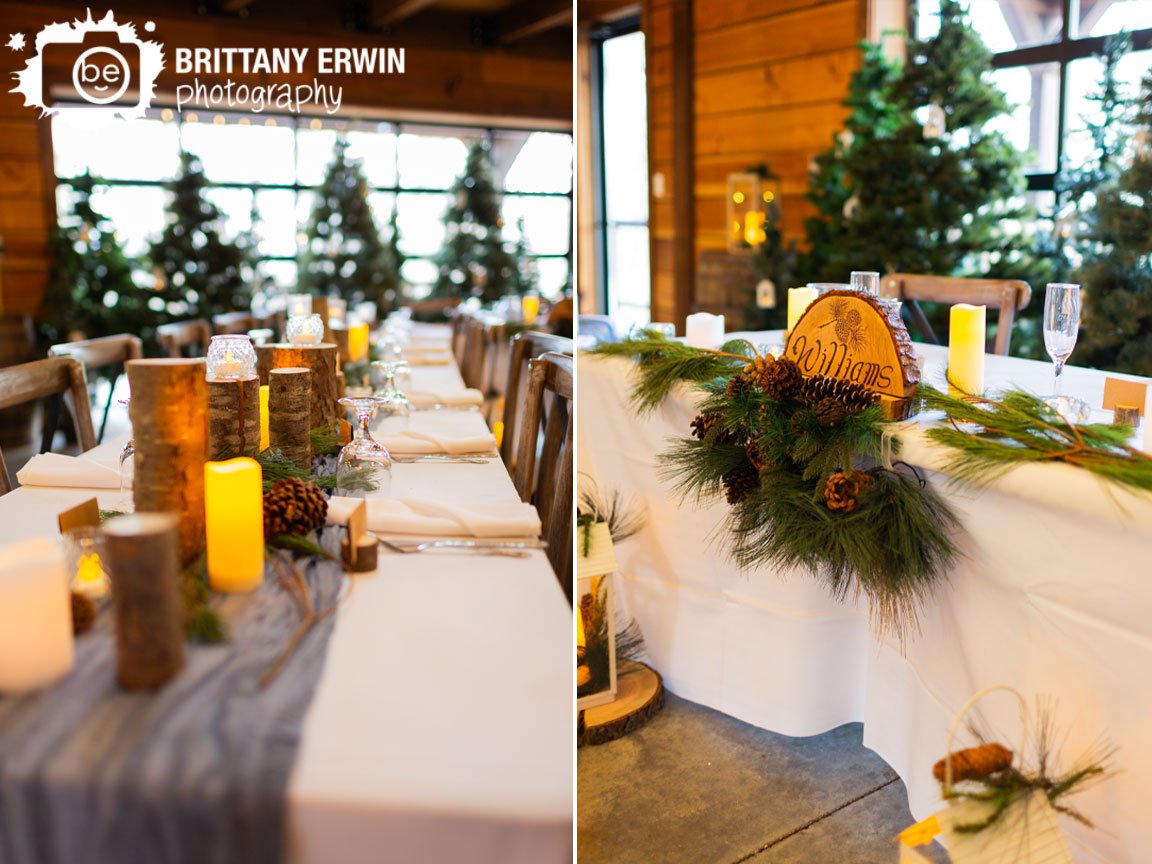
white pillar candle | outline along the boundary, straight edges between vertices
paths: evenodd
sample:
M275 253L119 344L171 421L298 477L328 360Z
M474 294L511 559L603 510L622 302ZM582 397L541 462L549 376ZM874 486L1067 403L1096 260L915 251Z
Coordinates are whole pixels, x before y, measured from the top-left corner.
M787 326L788 332L793 329L808 306L818 298L819 292L815 287L802 287L790 288L788 292Z
M713 349L718 347L724 342L724 316L701 312L688 315L686 319L686 327L685 331L687 344L693 347Z
M68 578L63 551L57 543L45 538L32 538L0 550L0 693L16 694L46 687L65 675L73 665L74 650Z
M950 309L950 321L948 366L948 380L953 386L967 394L980 395L984 390L985 344L986 338L986 307L967 304L955 304Z

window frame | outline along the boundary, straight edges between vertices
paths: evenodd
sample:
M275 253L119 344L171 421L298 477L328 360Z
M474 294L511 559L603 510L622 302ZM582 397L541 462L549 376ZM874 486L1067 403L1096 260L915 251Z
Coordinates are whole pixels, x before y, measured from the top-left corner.
M368 117L357 115L338 115L327 119L334 124L388 126L397 137L409 131L415 134L428 134L432 130L441 129L452 136L470 132L491 142L496 134L507 132L565 134L572 140L572 130L519 126L477 125L449 122L391 120L385 117ZM568 200L568 252L542 253L530 251L527 257L534 262L541 260L566 260L568 265L568 284L573 280L572 236L575 216L574 207L575 173L567 192L509 191L500 189L501 203L508 198L541 198L564 199ZM237 189L250 190L253 194L263 191L292 191L298 203L300 193L316 192L321 186L294 181L290 183L222 181L204 179L206 188ZM294 174L298 177L298 134L300 130L310 131L312 120L321 119L311 115L265 112L252 116L261 122L271 119L292 129ZM368 184L370 194L383 193L392 196L392 207L396 208L399 194L447 194L450 188L408 186L400 184L398 169L395 183L391 185ZM196 111L177 111L174 104L156 104L147 111L146 117L174 124L179 130L187 121L183 115L204 113ZM165 187L171 180L149 180L100 177L98 185L104 187ZM256 254L251 257L254 265L269 261L287 261L298 265L305 251L297 240L297 253L293 255L276 255ZM69 185L78 177L61 177L52 166L56 186ZM434 261L430 255L409 255L406 260ZM178 154L186 152L182 135L177 134ZM297 235L308 227L297 222ZM195 122L212 125L211 121L201 119ZM164 119L163 113L171 111L171 119ZM84 103L76 102L76 107L84 107Z
M1079 37L1072 35L1073 22L1080 19L1080 0L1061 0L1062 21L1059 38L1046 44L1022 47L993 54L992 66L997 70L1048 64L1057 64L1059 77L1058 99L1059 103L1056 136L1055 171L1043 171L1026 174L1028 192L1054 191L1056 178L1064 162L1068 117L1068 80L1069 68L1074 61L1099 55L1103 51L1108 35ZM1152 49L1152 27L1129 32L1133 52ZM908 32L918 34L918 0L910 0L908 7L909 20Z

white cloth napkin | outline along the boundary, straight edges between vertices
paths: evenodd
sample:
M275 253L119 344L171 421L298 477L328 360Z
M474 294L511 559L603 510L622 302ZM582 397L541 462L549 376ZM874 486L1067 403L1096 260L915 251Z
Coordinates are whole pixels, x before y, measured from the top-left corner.
M449 407L481 407L485 401L482 391L472 388L462 390L439 393L428 391L408 391L406 394L414 408L426 408L438 405Z
M117 463L53 453L34 455L16 475L21 486L66 487L97 489L119 489L121 484L119 467ZM130 460L124 467L130 475L132 464Z
M410 365L448 365L453 362L453 354L445 347L423 347L410 344L406 350L407 359Z
M527 503L443 504L417 499L367 499L367 526L370 531L383 534L407 534L431 537L539 537L542 524L533 505ZM345 524L352 509L365 499L337 497L330 498L327 520L328 524Z
M377 436L377 440L391 453L400 454L442 454L455 455L475 453L493 453L496 449L495 438L489 433L472 436L435 435L411 431L406 431L400 433Z

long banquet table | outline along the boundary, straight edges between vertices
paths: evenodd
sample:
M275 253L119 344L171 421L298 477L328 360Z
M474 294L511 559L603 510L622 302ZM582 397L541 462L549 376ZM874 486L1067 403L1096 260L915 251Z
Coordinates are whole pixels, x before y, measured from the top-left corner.
M287 795L290 857L301 864L366 864L379 861L550 864L572 860L571 612L543 551L522 559L438 554L397 555L381 552L377 573L359 577L338 615L323 674L308 712ZM446 502L511 502L519 500L504 465L497 459L485 464L396 464L393 470L393 495ZM0 546L32 535L57 536L56 513L95 494L92 490L21 487L0 498ZM412 429L441 434L476 435L487 429L479 412L447 411L414 412ZM413 366L413 389L444 393L464 388L458 369L452 366ZM105 442L93 455L114 459L124 441ZM123 497L115 490L99 493L101 507L114 507Z
M900 434L903 459L920 467L948 498L963 523L963 559L920 615L920 632L903 645L872 637L863 603L835 601L802 572L783 572L768 565L746 573L726 559L718 530L727 505L683 503L658 470L658 456L670 438L689 436L698 394L680 386L650 415L638 416L628 403L632 363L583 355L578 383L578 465L602 486L635 496L649 510L644 531L617 546L622 606L639 622L651 660L673 692L764 728L792 736L813 735L848 722L864 722L864 743L883 757L906 782L912 813L922 819L941 807L931 765L944 754L948 725L969 696L985 686L1009 683L1028 698L1053 697L1059 726L1068 730L1060 751L1070 762L1104 737L1119 749L1114 761L1122 771L1072 801L1097 825L1096 831L1064 819L1078 863L1146 864L1152 844L1152 497L1129 494L1066 465L1032 465L1016 469L988 489L962 489L946 484L940 451L923 438L924 417L907 423ZM1052 365L1015 358L988 356L987 382L990 389L1018 386L1040 394L1052 391ZM995 695L983 703L982 720L1014 748L1020 735L1015 702ZM1101 406L1105 373L1068 366L1064 390ZM918 344L929 383L941 383L947 349ZM779 333L740 334L756 345L782 342Z

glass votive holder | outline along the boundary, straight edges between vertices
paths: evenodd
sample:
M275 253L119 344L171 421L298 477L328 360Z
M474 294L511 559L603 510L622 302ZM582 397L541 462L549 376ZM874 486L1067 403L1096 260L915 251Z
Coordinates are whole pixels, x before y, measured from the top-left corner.
M671 339L675 338L676 331L675 324L664 322L652 322L643 328L660 334L666 338Z
M830 291L841 290L848 290L852 287L847 283L810 282L805 287L816 289L819 295L821 295Z
M83 526L70 529L63 534L63 538L67 572L72 590L85 595L94 600L102 600L110 594L111 582L104 563L106 559L104 538L98 526Z
M293 316L289 318L286 327L286 337L288 342L295 345L308 345L321 343L324 333L324 323L320 315L315 313L302 316Z
M878 298L880 291L880 274L875 271L853 271L850 275L850 289L862 293Z
M344 322L347 316L347 301L339 297L330 296L328 298L328 312L329 324L335 323Z
M218 335L211 338L207 353L207 376L209 380L236 379L248 379L256 376L257 359L251 338L247 335L237 334L233 335Z
M357 304L354 309L354 313L361 322L372 324L376 323L378 316L378 307L376 303L372 301L364 301Z
M308 294L290 294L287 299L287 303L286 312L289 318L294 317L307 316L312 314L312 297Z

